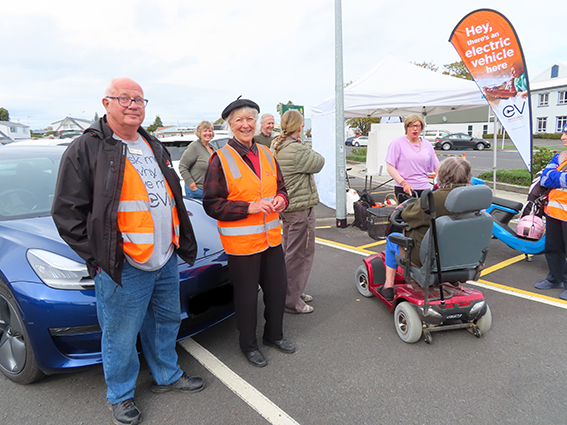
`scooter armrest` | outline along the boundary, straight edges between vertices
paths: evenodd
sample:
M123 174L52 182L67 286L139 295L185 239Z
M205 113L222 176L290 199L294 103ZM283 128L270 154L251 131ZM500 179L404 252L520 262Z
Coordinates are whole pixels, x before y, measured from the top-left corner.
M389 237L390 241L400 246L406 250L410 249L414 247L414 243L413 239L399 234L391 234Z
M404 271L404 275L406 282L410 282L409 281L411 262L411 254L414 247L414 239L404 236L400 234L391 234L389 237L391 242L396 244L403 248L405 254L403 258L396 253L396 259L397 263L403 267Z

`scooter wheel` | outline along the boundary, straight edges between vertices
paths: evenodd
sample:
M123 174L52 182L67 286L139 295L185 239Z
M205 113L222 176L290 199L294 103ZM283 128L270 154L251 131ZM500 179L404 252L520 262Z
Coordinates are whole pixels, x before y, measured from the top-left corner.
M397 305L394 314L394 323L399 337L406 343L415 343L421 338L422 332L422 322L414 308L406 301L404 301Z
M477 328L480 333L481 334L477 336L471 328L467 328L468 331L472 333L476 336L479 337L483 335L489 331L491 327L492 322L492 318L490 309L488 305L487 306L486 313L479 319L475 322L475 324Z
M357 289L362 296L367 297L372 297L373 295L369 289L369 281L367 269L365 265L361 265L356 271L355 276L356 285Z

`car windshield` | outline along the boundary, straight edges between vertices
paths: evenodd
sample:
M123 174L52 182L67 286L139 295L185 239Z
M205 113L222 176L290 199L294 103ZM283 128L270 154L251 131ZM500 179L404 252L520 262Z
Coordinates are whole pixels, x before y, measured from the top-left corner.
M61 139L70 138L76 138L82 135L84 133L81 131L77 130L73 130L71 131L64 131L60 133L60 137Z
M0 158L0 221L33 217L50 216L59 165L64 148L55 147L42 149L36 147L20 148L5 147Z

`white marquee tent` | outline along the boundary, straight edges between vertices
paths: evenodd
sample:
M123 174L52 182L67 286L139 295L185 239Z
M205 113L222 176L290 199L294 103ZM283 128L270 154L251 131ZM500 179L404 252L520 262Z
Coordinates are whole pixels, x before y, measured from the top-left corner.
M374 68L344 90L344 118L358 117L405 116L415 113L424 115L444 113L450 111L468 109L488 104L474 82L437 73L401 60L393 56L387 56ZM323 170L315 176L321 202L332 208L336 208L336 159L335 136L335 98L334 96L312 107L312 120L313 148L324 156L326 161Z

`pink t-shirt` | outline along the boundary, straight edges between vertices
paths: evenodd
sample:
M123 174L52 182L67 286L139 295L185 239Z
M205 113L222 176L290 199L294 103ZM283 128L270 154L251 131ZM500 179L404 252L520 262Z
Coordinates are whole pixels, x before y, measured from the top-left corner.
M430 142L421 138L421 145L419 147L410 143L405 135L392 141L389 145L385 161L396 169L406 182L408 182L414 189L419 190L429 189L430 185L427 173L433 172L439 165L439 161ZM397 182L395 186L401 186Z

